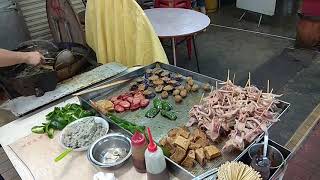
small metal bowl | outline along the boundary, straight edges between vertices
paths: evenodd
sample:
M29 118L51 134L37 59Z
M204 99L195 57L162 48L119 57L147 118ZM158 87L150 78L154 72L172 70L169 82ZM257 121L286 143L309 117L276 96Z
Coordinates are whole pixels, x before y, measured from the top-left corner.
M267 156L268 158L271 162L270 169L276 169L280 167L281 167L284 162L284 158L282 154L279 150L274 147L270 145L268 145ZM258 143L253 145L252 145L249 150L249 156L251 160L255 155L262 156L264 143Z
M107 135L100 138L93 143L87 153L88 160L94 165L104 168L118 168L122 166L130 157L132 153L131 148L131 140L127 137L121 134L117 133L112 133Z

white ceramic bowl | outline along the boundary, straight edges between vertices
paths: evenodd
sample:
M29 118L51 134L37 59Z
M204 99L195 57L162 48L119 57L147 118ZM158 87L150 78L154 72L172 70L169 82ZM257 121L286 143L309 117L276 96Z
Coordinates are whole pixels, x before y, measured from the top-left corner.
M90 120L93 118L96 123L98 123L102 124L103 127L106 128L106 134L108 133L109 129L109 123L104 119L100 117L93 116L90 116L86 117L76 120L73 122L67 125L62 131L59 138L59 143L63 148L67 149L68 147L63 143L63 139L65 134L68 129L72 127L72 125L78 123ZM87 146L75 149L72 150L74 151L84 151L88 149L91 145L91 144ZM93 140L92 144L93 142L94 142Z

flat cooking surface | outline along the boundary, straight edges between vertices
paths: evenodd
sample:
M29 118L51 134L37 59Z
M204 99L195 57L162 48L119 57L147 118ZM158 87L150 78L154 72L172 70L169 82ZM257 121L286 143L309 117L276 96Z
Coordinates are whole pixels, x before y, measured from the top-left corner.
M122 72L127 69L127 68L122 65L115 63L110 63L98 67L90 71L73 77L62 82L58 84L56 89L54 91L46 92L43 96L39 97L32 96L24 97L19 97L8 101L0 106L1 109L6 109L12 112L16 116L20 116L25 114L33 110L49 103L53 101L61 98L83 88L84 88L111 77Z

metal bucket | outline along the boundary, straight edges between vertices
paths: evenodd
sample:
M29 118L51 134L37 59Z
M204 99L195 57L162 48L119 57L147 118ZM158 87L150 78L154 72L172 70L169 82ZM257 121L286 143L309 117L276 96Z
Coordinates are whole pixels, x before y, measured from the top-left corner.
M270 145L268 145L268 149L267 154L268 159L271 161L270 169L276 169L282 166L284 162L284 158L282 154L279 150L274 147ZM262 156L263 152L263 148L264 144L262 143L258 143L253 145L252 145L249 150L249 156L251 160L256 155Z

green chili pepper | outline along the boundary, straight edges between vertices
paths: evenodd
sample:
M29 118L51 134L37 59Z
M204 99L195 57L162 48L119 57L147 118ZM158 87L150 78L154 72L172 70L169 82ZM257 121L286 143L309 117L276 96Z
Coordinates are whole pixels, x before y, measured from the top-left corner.
M160 110L162 107L162 101L158 98L157 98L153 100L153 107Z
M173 107L170 103L166 101L162 101L162 103L161 101L162 107L161 106L162 110L169 111L173 109Z
M116 116L112 114L108 114L109 119L113 122L115 123L122 128L127 130L131 132L133 135L135 131L139 131L139 132L143 133L145 132L145 128L144 126L140 126L133 123L127 121Z
M47 132L48 137L51 139L53 139L54 133L54 129L53 128L49 128L49 130Z
M159 112L161 110L154 107L153 107L147 111L145 115L145 116L149 118L154 118Z
M71 152L74 150L71 148L67 148L66 150L53 160L56 162L57 162L61 160L62 159Z
M34 133L40 134L44 134L45 132L45 126L36 126L32 127L31 131Z
M162 110L161 113L162 116L168 118L169 120L173 120L173 121L177 119L177 118L176 114L172 111L166 111Z

